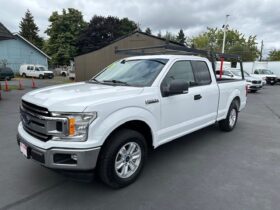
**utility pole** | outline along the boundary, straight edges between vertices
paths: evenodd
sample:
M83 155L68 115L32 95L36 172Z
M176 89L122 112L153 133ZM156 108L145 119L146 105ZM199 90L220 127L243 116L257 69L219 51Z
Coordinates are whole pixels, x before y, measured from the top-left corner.
M231 15L227 14L226 17L225 24L223 25L224 33L223 38L222 53L224 53L225 46L226 36L226 32L228 27L227 23L228 21L228 17Z
M261 44L260 57L259 61L262 61L263 48L264 44L263 45L263 41L262 39Z

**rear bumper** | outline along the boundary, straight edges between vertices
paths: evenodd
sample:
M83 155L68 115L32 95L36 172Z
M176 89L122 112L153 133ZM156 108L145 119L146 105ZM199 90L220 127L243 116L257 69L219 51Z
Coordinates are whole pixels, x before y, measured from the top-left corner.
M100 147L96 148L84 149L79 149L59 148L43 149L38 147L31 144L26 140L18 134L17 139L18 144L23 143L27 148L27 158L32 159L44 166L48 168L56 169L69 170L90 170L95 168L100 150ZM72 159L73 155L77 158Z

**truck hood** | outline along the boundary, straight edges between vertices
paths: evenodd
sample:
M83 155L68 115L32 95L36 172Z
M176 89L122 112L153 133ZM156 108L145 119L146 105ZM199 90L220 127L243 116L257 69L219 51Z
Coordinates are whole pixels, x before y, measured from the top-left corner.
M256 80L257 81L261 81L261 78L252 76L245 76L245 79L251 81Z
M114 86L81 82L72 84L52 86L32 91L24 95L22 99L26 101L46 108L50 111L65 112L81 112L85 110L88 106L107 102L111 100L113 101L120 100L123 98L129 97L140 94L144 88L139 87L119 86Z

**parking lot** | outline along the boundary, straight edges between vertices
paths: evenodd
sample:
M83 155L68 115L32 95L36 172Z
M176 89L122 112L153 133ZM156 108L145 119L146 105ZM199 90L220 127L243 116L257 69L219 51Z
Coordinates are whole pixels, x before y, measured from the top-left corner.
M160 147L151 154L144 170L137 182L121 190L112 190L95 180L91 182L82 182L71 179L44 168L32 161L26 160L20 152L16 142L17 125L19 121L19 114L18 110L21 96L26 92L31 90L30 86L23 91L15 90L3 94L3 98L0 102L0 201L0 209L255 209L279 209L280 201L280 92L280 85L266 86L259 93L249 94L246 109L240 114L238 123L235 130L229 133L220 132L216 124ZM52 80L36 80L38 87L54 84Z

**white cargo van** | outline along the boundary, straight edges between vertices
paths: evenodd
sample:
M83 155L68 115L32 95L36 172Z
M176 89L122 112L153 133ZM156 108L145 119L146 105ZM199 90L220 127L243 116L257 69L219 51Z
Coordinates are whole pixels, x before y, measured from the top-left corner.
M47 78L52 79L54 76L53 72L48 70L45 66L41 65L28 64L24 64L20 66L19 72L20 76L25 77L32 77L42 79Z

